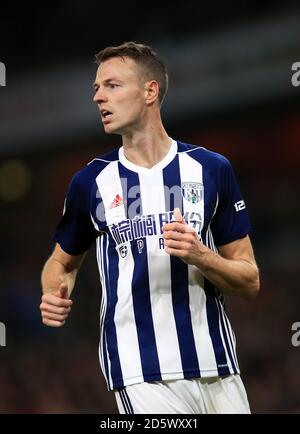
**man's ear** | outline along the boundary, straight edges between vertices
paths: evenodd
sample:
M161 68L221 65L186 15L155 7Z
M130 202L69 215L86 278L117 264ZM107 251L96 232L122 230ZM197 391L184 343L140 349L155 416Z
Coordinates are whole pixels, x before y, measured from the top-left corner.
M150 80L152 81L147 81L145 84L145 92L144 92L146 104L149 105L153 104L157 99L158 101L159 91L159 86L157 81L155 80Z

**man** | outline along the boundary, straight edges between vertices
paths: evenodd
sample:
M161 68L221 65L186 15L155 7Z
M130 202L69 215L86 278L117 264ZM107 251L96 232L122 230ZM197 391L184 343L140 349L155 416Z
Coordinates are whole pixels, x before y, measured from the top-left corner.
M68 189L63 215L54 237L57 243L53 253L46 263L42 275L43 293L41 307L43 323L57 328L64 324L72 306L70 298L78 272L86 252L95 240L102 291L99 356L102 370L109 389L115 391L119 412L124 413L244 413L250 412L245 390L241 381L235 351L235 338L223 307L223 294L229 294L252 298L259 291L259 277L249 237L250 226L246 210L231 165L225 157L205 149L175 141L168 136L161 121L160 108L168 87L168 77L165 65L150 47L131 42L102 50L96 57L99 66L94 84L95 92L94 100L98 106L105 133L121 134L123 147L117 150L95 159L75 175Z

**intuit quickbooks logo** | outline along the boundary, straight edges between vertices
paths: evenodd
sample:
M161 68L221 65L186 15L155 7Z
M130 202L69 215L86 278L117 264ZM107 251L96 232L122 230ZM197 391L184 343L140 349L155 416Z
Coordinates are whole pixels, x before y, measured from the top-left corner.
M6 328L4 324L0 322L0 347L2 346L6 346Z
M0 86L6 86L6 67L4 63L2 62L0 62Z

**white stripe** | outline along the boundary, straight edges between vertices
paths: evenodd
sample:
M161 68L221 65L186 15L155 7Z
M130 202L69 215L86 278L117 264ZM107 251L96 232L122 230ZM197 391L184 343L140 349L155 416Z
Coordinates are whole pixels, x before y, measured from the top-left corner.
M209 245L211 249L212 250L217 253L218 251L214 243L213 236L209 225L208 229L209 239Z
M203 185L203 180L202 165L185 153L181 153L183 154L179 154L179 163L180 171L181 183L188 182L193 182L197 183L201 182ZM200 235L202 230L204 221L204 196L205 192L203 190L203 198L197 203L193 203L189 201L183 197L183 212L196 213L200 214L202 220L201 224Z
M96 221L94 219L92 215L92 213L90 213L90 217L95 228L99 233L105 233L105 231L101 230L98 225Z
M118 296L118 301L116 306L114 319L118 341L118 347L121 367L124 379L130 378L143 375L142 370L138 339L133 303L132 296L132 282L134 267L134 261L129 244L126 258L120 258L119 263ZM129 351L130 353L130 357L128 357Z
M121 389L117 392L119 395L120 402L123 408L125 414L129 414L130 413L128 407L128 405L125 399L124 395L124 391L125 390Z
M183 378L182 371L182 366L178 339L172 301L171 284L171 274L170 257L163 249L159 249L159 238L162 237L160 230L160 223L156 220L157 232L157 236L147 237L147 249L149 280L153 322L159 362L162 376L162 379L167 379L171 373L180 373L178 378ZM165 200L163 176L162 170L151 170L151 173L143 172L139 173L141 191L142 205L142 210L144 215L152 214L156 215L165 212Z
M207 229L206 233L206 237L205 235L206 241L205 239L205 244L208 248L209 244L209 233Z
M104 263L103 258L105 254L107 257L108 248L108 244L105 252L103 247L104 243L104 236L108 237L105 233L101 238L102 239L98 238L96 246L97 250L97 259L102 288L102 297L100 309L100 331L99 354L99 358L102 371L105 378L109 387L112 388L112 384L113 386L110 370L110 364L108 351L107 347L105 343L104 334L105 333L104 326L104 322L106 313L107 303L107 289L105 284ZM105 353L108 365L108 378L105 370L104 353ZM99 245L101 241L101 246Z
M189 153L196 150L202 149L207 150L207 149L203 147L197 146L198 147L194 148L184 151L179 151L178 154L184 154Z
M106 163L110 163L112 162L111 160L107 160L100 158L95 158L88 163L86 164L89 165L94 161L101 161ZM116 160L112 160L114 161L118 161L118 159Z
M212 341L210 337L209 328L207 319L206 302L206 295L204 289L204 279L199 269L195 266L189 264L188 268L189 276L189 286L190 308L192 325L196 349L201 374L204 373L201 368L203 366L205 371L213 371L217 373L217 366ZM202 165L190 157L185 152L179 155L179 161L181 182L201 182L203 185L203 178ZM204 203L205 191L203 191L203 197L201 201L195 204L192 203L183 198L183 212L196 212L200 214L202 220L201 229L202 232L204 220Z
M122 373L124 379L130 378L138 376L142 376L142 370L137 331L136 327L132 296L132 281L134 266L134 261L130 246L130 241L127 244L127 254L125 258L119 257L119 276L117 284L117 295L118 299L115 310L114 321L116 329L117 343ZM111 209L110 206L117 194L123 197L121 181L119 177L118 162L109 163L98 176L96 180L101 196L104 202L105 213L108 226L122 220L126 220L124 205L119 206ZM130 357L127 356L130 350Z
M210 335L207 317L206 302L206 295L203 289L203 277L200 271L194 270L194 266L189 265L189 284L190 306L191 317L197 355L201 374L205 371L215 371L216 375L218 373L215 355Z

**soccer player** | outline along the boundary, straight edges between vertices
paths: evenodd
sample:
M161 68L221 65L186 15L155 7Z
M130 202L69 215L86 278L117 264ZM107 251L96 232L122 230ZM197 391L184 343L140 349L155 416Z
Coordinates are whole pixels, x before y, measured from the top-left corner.
M259 275L248 233L251 229L245 205L230 163L224 156L203 148L177 141L169 137L162 123L160 109L168 87L168 74L164 64L151 47L131 42L116 47L109 47L96 54L98 68L94 86L95 92L94 101L98 106L105 133L122 135L122 148L96 158L74 176L67 192L63 215L54 235L56 245L42 272L43 297L40 307L44 324L58 328L64 324L72 306L71 296L78 271L89 247L96 239L96 252L102 289L99 356L101 367L109 389L114 391L120 413L250 413L247 396L239 374L234 335L224 309L224 294L253 298L259 291Z

